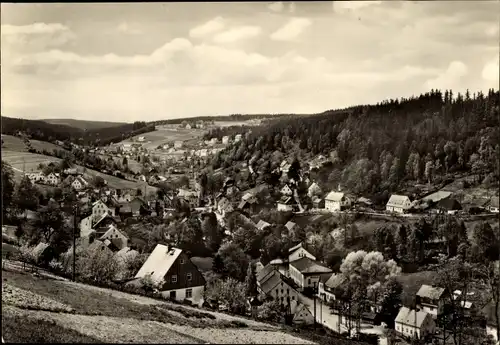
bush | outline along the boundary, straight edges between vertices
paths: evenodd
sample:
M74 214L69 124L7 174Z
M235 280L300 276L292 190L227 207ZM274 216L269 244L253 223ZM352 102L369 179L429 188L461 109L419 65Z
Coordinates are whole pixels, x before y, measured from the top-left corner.
M119 266L115 259L113 254L111 251L103 250L97 248L93 250L88 250L80 254L77 258L77 274L83 279L98 282L109 282L113 280L119 270Z

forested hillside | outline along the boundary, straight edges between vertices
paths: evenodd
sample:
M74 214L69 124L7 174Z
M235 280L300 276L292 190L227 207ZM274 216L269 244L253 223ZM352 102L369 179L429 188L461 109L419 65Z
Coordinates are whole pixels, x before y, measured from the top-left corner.
M57 124L52 124L38 120L29 120L13 118L1 116L2 128L2 134L16 135L20 132L33 139L52 142L56 140L71 142L78 144L91 145L106 145L113 142L117 142L135 135L155 130L155 126L144 122L137 122L104 128L99 128L86 130L65 125Z
M285 114L244 114L246 115L238 114L234 114L232 115L203 116L188 118L183 118L164 120L154 121L150 123L157 125L176 124L180 124L185 121L195 122L200 121L234 121L234 122L251 120L256 119L263 119L271 117L289 116Z
M57 124L66 125L72 127L86 130L93 129L107 128L112 127L121 126L127 124L126 122L117 122L95 121L80 120L72 119L42 119L42 121L52 124Z
M313 157L321 154L329 158L329 163L319 169L313 169L311 176L335 187L340 183L342 187L356 194L372 195L392 192L410 183L421 182L437 183L447 176L457 173L475 173L481 180L487 177L491 182L498 181L499 173L500 138L499 127L499 91L490 90L486 96L481 92L454 95L452 91L433 90L428 93L415 97L384 101L375 105L357 106L345 109L325 112L317 115L290 117L256 128L241 141L230 146L214 158L214 168L221 166L230 167L237 161L257 161L255 168L266 174L279 165L282 157L297 158L302 168Z

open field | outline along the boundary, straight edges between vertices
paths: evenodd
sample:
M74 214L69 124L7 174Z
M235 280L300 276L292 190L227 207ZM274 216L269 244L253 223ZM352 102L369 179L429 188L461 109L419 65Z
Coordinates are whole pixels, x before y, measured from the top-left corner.
M153 149L159 146L167 143L171 144L176 141L186 141L198 138L202 136L206 131L205 129L195 129L175 128L164 126L157 126L155 131L141 134L120 142L120 144L137 142L136 139L142 136L145 138L144 142L141 142L145 148L149 149Z
M2 306L2 319L10 321L2 324L2 335L7 342L17 342L23 340L45 342L52 340L58 342L65 341L169 343L228 343L305 344L310 342L283 332L279 327L250 320L214 312L210 312L148 298L71 282L53 280L24 273L18 273L4 270L2 274L3 278ZM25 320L22 334L16 330L15 323ZM50 325L51 333L45 332L39 325Z
M22 139L19 138L11 135L4 135L2 134L3 145L2 146L2 151L5 150L15 151L26 152L28 150Z
M33 148L39 151L46 150L49 152L51 152L54 150L61 150L66 151L63 147L53 144L49 142L36 140L31 139L30 141Z
M61 160L55 157L36 154L25 152L21 152L6 150L2 150L2 159L11 165L14 171L16 181L18 181L22 178L23 166L24 164L26 172L37 171L40 163L58 162ZM110 187L118 189L135 189L139 188L144 189L145 183L143 182L127 181L114 176L103 174L94 170L89 169L85 169L84 177L92 178L96 176L102 176L107 182ZM156 188L152 186L147 186L148 191L156 191Z

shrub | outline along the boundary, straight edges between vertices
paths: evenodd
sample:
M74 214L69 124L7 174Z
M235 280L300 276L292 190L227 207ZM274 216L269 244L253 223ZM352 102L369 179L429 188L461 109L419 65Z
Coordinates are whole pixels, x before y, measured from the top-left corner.
M84 279L101 283L102 282L109 282L115 277L117 272L118 272L119 266L114 257L112 251L102 250L97 248L93 250L88 250L80 254L77 258L77 271L79 276Z

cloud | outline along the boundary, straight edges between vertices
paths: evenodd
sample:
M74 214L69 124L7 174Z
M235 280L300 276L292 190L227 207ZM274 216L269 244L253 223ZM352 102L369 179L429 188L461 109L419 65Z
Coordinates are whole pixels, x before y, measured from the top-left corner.
M38 51L43 50L49 47L62 46L74 40L76 36L68 27L59 23L42 23L38 22L28 25L16 26L7 24L1 25L2 56L6 50L8 50L7 54L14 50L31 51Z
M213 19L202 25L198 26L194 28L189 31L189 36L193 38L200 38L213 34L222 30L225 26L225 22L223 18L219 16Z
M487 81L491 83L491 87L498 87L499 81L500 68L499 67L499 57L497 56L485 65L482 71L482 78Z
M282 27L269 36L272 40L283 41L291 41L295 39L307 28L312 24L311 20L307 18L292 18Z
M333 10L336 12L355 11L364 8L376 5L380 5L383 1L355 1L349 0L351 1L333 1Z
M275 12L282 12L284 9L284 3L280 1L279 2L275 2L271 3L268 7L269 9Z
M117 30L121 33L133 35L137 35L142 33L142 31L138 29L130 27L130 25L126 22L122 22L117 28Z
M220 33L214 36L214 42L219 43L229 43L251 38L255 37L261 34L262 30L259 26L242 26L241 27L237 27Z
M444 72L434 78L427 80L426 85L428 89L434 88L435 89L456 89L460 82L462 78L468 74L468 68L463 62L459 61L452 61Z

